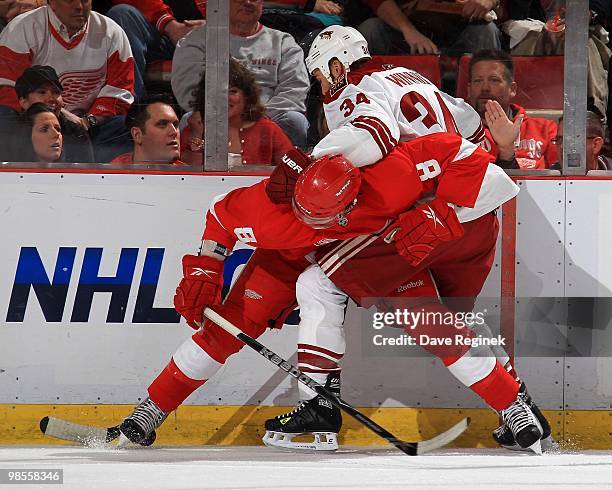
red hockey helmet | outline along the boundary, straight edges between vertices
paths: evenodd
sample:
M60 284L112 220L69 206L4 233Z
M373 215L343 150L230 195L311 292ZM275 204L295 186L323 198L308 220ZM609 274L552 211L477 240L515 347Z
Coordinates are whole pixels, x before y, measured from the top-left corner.
M296 183L293 200L293 209L298 219L313 228L319 229L326 228L332 225L336 218L340 224L345 224L344 215L350 211L356 199L361 183L361 173L350 161L340 155L331 155L317 159L301 173Z

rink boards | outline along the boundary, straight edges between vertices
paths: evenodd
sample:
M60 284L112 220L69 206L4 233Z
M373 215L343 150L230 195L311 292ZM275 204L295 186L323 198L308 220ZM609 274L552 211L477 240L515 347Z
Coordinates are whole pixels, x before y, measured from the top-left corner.
M212 198L237 186L250 184L262 177L231 175L210 175L31 172L0 171L3 240L0 245L0 443L42 443L35 426L40 417L50 414L101 425L111 424L127 413L175 350L193 331L180 322L172 307L172 297L180 276L180 256L198 249L206 210ZM546 349L522 354L518 344L517 366L541 406L548 409L557 435L588 447L612 447L612 386L609 327L610 309L606 297L612 297L612 181L583 178L517 179L521 189L518 199L504 208L497 258L482 295L491 325L525 343L545 344ZM471 413L475 423L459 445L489 444L487 432L497 417L431 358L406 358L396 353L374 356L368 348L372 333L363 329L361 310L350 308L347 318L347 353L344 360L343 391L345 398L408 437L426 436ZM257 444L262 420L296 401L296 384L246 349L228 362L221 374L192 396L163 429L159 440L169 444ZM265 334L262 341L288 358L294 354L296 334L293 325ZM350 422L344 439L353 445L379 442ZM537 339L540 325L554 317L556 308L568 308L555 323L559 336ZM239 272L249 253L246 249L233 257L226 267L226 282ZM567 303L558 299L567 297L584 297Z

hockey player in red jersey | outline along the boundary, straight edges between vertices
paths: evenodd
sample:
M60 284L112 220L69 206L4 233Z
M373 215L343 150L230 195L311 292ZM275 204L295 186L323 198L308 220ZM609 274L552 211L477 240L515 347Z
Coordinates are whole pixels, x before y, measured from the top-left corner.
M371 189L378 188L396 189L397 196L387 199L386 212L396 214L408 182L419 191L409 197L404 209L426 194L434 192L435 199L429 206L441 227L439 232L416 235L402 232L407 222L414 221L409 212L401 216L396 239L412 257L406 264L424 262L428 250L432 251L441 243L463 236L460 215L464 215L466 231L475 230L489 241L476 237L476 243L494 244L496 222L490 211L516 194L517 189L503 172L489 162L489 155L468 142L457 137L439 134L400 145L392 154L377 164L358 171L342 157L326 158L306 170L303 176L312 175L324 164L339 167L341 178L333 180L333 194L339 207L328 206L323 217L309 210L308 200L295 199L294 208L302 222L296 221L288 233L283 233L290 222L291 208L287 205L274 206L265 200L265 183L233 191L211 205L203 240L201 256L186 256L183 261L184 275L175 298L175 305L191 326L196 327L201 323L203 307L217 303L220 298L222 259L238 240L260 247L262 260L248 263L254 273L246 275L248 283L238 283L239 290L244 294L218 307L222 315L240 324L248 334L257 337L266 329L270 311L261 300L279 284L286 284L305 267L303 259L287 260L288 256L265 248L301 248L300 252L336 238L347 238L368 226L380 227L377 215L388 218L377 201L367 198ZM149 387L149 397L121 425L122 433L135 442L150 441L154 429L192 392L206 381L229 356L241 348L240 343L208 321L191 339L178 349L166 368ZM518 436L524 429L539 441L540 432L522 401L516 398L519 384L504 370L496 365L483 384L472 388L496 408L518 414L527 420L513 427L513 435ZM397 184L401 161L405 167L404 187ZM458 204L457 214L447 203ZM378 291L384 294L389 290L386 285ZM410 276L420 269L409 270Z

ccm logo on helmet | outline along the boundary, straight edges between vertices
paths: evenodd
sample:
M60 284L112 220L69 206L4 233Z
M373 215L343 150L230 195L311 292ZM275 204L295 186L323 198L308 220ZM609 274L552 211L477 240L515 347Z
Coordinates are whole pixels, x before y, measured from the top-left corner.
M298 173L301 173L303 170L303 168L290 158L286 155L283 155L282 160L288 167L294 170Z

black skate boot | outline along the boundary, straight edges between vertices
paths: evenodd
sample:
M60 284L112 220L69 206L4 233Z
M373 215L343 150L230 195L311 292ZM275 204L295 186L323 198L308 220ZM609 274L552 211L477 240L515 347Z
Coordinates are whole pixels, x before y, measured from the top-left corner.
M527 391L525 383L521 382L519 391L525 394L525 400L531 410L538 420L542 428L541 445L543 452L559 447L552 437L550 425L546 418L537 406ZM516 441L512 432L507 425L503 424L493 431L492 435L495 441L504 448L512 450L525 450L525 448L521 447Z
M161 425L169 413L161 410L150 398L147 398L137 406L133 412L120 424L119 428L121 432L130 442L144 446L148 446L152 445L156 438L156 434L155 429Z
M538 454L542 454L541 439L543 436L543 428L538 418L530 407L531 399L527 393L519 390L517 398L509 407L501 411L500 414L505 425L513 436L516 444L522 449L530 449Z
M340 410L323 397L318 395L307 401L301 401L295 409L288 413L269 419L265 422L266 433L262 440L266 446L290 449L328 451L338 450L337 436L342 424L342 419ZM324 387L338 396L340 395L340 378L330 374ZM292 442L295 436L309 434L314 435L314 442Z

